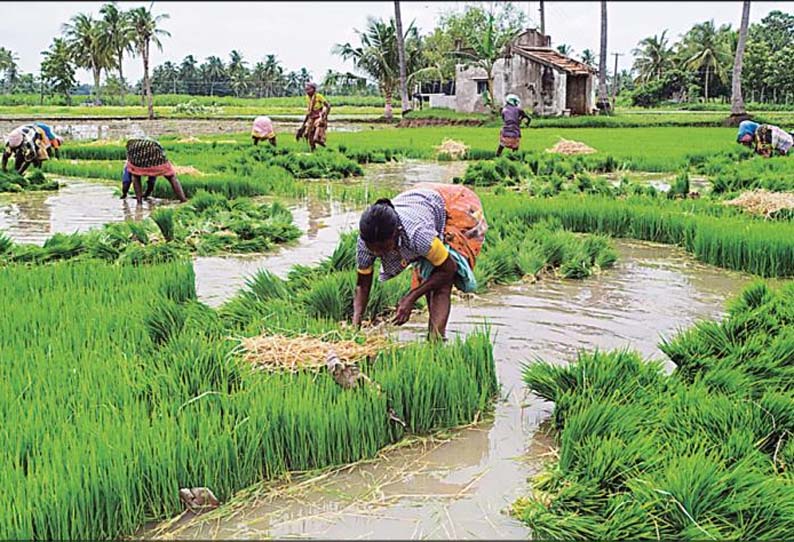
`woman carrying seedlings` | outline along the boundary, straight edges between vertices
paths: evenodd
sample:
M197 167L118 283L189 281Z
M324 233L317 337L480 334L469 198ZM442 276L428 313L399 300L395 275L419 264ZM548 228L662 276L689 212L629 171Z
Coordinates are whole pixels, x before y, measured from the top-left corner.
M766 124L759 124L748 120L744 120L739 125L739 129L736 141L754 149L757 154L770 158L774 151L780 155L787 155L789 151L794 143L794 139L791 134L774 125Z
M321 94L317 92L317 85L313 82L308 82L305 86L305 90L307 97L307 112L302 125L296 134L296 141L300 140L303 136L307 139L312 153L318 144L325 147L326 137L327 121L331 106L330 102Z
M500 141L496 153L500 157L505 147L514 151L518 150L520 145L521 131L520 124L522 120L526 120L526 127L530 127L531 119L520 107L520 99L514 94L508 94L505 99L506 104L501 113L504 123L500 133Z
M429 326L429 338L444 338L450 310L452 285L464 292L472 292L477 288L473 270L488 227L480 200L469 188L458 185L424 183L396 196L393 200L381 199L364 211L360 219L357 252L357 280L353 305L353 325L360 326L369 299L375 260L381 258L380 281L388 280L400 274L409 264L414 264L411 290L398 303L394 324L401 325L408 321L416 300L425 295L430 315Z
M272 146L276 147L276 136L272 122L270 118L266 116L259 116L254 119L251 135L255 147L261 140L267 140Z
M170 183L175 194L181 202L188 201L177 178L175 170L168 159L162 146L155 140L148 138L134 138L128 140L126 146L127 161L124 169L129 173L138 204L142 203L142 193L141 176L148 176L152 191L155 186L151 179L161 176L165 177ZM147 186L147 197L151 192Z

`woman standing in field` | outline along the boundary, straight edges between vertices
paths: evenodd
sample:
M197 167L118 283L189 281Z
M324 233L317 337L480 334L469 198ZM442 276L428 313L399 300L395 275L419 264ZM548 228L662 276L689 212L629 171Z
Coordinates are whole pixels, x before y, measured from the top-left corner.
M166 156L164 149L158 142L148 138L134 138L127 141L126 149L127 159L125 167L131 178L138 204L142 203L142 193L141 176L148 176L152 190L154 187L153 179L161 175L169 181L176 196L182 202L188 201L177 178L175 170ZM147 196L150 191L147 186Z
M736 141L753 148L757 154L770 158L774 151L781 155L787 155L789 151L794 144L794 137L780 128L776 126L768 124L759 124L753 121L745 120L740 123Z
M504 123L500 133L500 142L495 155L500 157L505 147L514 151L519 150L521 134L520 124L522 120L526 120L526 127L530 127L531 119L520 107L520 99L514 94L509 94L505 99L506 104L501 113Z
M304 119L303 124L296 134L296 141L303 137L307 138L311 151L314 151L317 145L325 146L326 139L327 121L331 106L330 102L321 94L317 92L317 85L313 82L308 82L305 86L305 90L307 98L307 113Z
M431 338L445 338L453 285L463 292L473 292L477 287L473 270L488 228L480 200L474 192L464 186L429 183L423 183L397 196L392 200L380 199L361 215L357 253L357 280L353 305L353 325L360 325L369 300L375 259L381 258L380 280L385 281L397 276L412 262L413 266L412 286L409 293L400 300L394 320L394 324L401 325L408 321L416 300L425 295L430 315L429 334Z
M258 145L261 140L267 140L274 148L276 145L276 136L272 121L268 116L257 116L253 123L251 135L254 146Z

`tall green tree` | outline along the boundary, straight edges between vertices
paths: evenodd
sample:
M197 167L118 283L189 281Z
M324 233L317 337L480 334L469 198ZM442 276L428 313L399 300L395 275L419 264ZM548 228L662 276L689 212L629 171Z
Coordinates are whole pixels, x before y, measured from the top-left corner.
M161 22L169 18L168 14L153 15L150 9L139 7L130 11L130 20L135 32L135 45L136 51L143 61L143 90L146 98L148 115L149 120L154 119L154 114L151 84L149 73L150 49L152 44L162 51L161 37L170 37L170 33L160 27Z
M75 85L75 68L73 64L73 60L71 48L66 40L62 38L55 38L47 51L41 52L44 57L40 67L42 80L51 90L61 94L65 97L67 104L71 105L71 96L70 91Z
M209 89L209 95L214 97L215 88L224 82L227 76L226 68L219 57L212 55L206 59L205 63L199 69L206 86L204 87Z
M556 49L559 53L565 56L569 56L573 55L574 51L573 47L571 45L562 43L564 44L557 45Z
M113 53L118 76L120 97L121 103L124 104L125 98L125 89L126 85L123 72L123 62L125 54L134 54L135 32L128 13L119 8L117 1L103 5L100 9L102 34L102 38L105 42L104 46L110 49Z
M0 73L2 73L3 79L2 85L3 93L10 92L16 84L19 77L18 60L17 55L10 50L0 46Z
M580 57L582 62L587 65L593 67L596 62L596 56L594 52L589 49L584 49Z
M638 43L638 47L633 50L634 60L633 68L637 73L637 82L645 83L655 80L661 79L665 71L673 67L673 51L670 45L667 36L667 29L660 34L645 38Z
M102 71L114 65L114 61L111 48L103 36L103 28L99 21L93 19L91 15L83 13L78 13L71 18L69 22L64 24L62 28L68 42L74 63L78 67L90 70L93 77L93 86L92 93L95 100L99 99L101 90L100 83Z
M703 85L705 102L709 100L709 87L713 77L722 81L726 80L727 70L731 56L731 52L729 48L729 43L725 38L723 34L730 31L730 26L724 26L717 30L713 20L696 24L684 37L681 43L681 48L686 68L703 72Z
M369 17L365 31L356 30L360 40L360 45L355 47L349 43L335 45L332 51L346 60L352 60L355 69L367 75L377 82L381 93L385 100L384 116L388 119L393 118L392 98L399 84L399 64L396 35L397 33L395 21L392 17L388 23L381 20ZM407 77L409 81L421 68L421 51L419 33L412 22L406 30L404 36Z

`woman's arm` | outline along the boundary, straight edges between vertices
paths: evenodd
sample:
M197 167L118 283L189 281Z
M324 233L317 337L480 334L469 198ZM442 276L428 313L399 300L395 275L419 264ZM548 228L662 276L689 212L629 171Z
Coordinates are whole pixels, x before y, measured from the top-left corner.
M367 306L372 284L373 276L373 272L366 274L359 273L357 275L357 279L354 296L353 307L353 317L352 321L354 326L360 326L365 311Z
M394 324L401 325L407 322L410 317L410 314L417 300L428 292L444 284L451 284L453 281L457 272L457 265L453 258L447 256L443 263L435 268L428 279L415 289L412 290L400 300L394 320Z

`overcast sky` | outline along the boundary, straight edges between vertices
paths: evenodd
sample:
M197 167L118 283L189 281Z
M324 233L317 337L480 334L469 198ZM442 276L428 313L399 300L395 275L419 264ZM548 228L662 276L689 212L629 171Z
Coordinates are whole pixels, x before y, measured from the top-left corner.
M154 13L167 13L171 16L163 25L173 36L164 40L164 50L152 52L152 67L167 60L177 62L191 53L201 62L210 54L228 60L228 52L235 48L252 64L269 53L276 54L288 70L306 66L315 78L321 79L327 69L348 70L352 68L330 52L335 43L356 42L355 29L364 29L368 15L385 18L393 14L393 2L154 2ZM696 23L714 18L716 24L730 23L737 28L741 17L741 2L608 2L608 50L624 54L619 60L619 69L630 68L632 50L640 39L669 29L668 35L676 38ZM62 23L80 11L96 14L103 2L2 2L0 21L0 45L17 53L23 72L38 72L42 52L60 32ZM586 48L599 50L600 12L599 2L576 2L546 1L546 31L552 38L553 47L565 42L573 46L576 57ZM422 33L431 31L440 13L464 7L466 2L405 2L401 2L404 24L414 20ZM750 22L756 22L773 9L794 13L794 2L752 2ZM142 75L141 60L136 58L125 61L125 76L136 82ZM529 27L539 26L538 2L515 2L529 14ZM87 71L79 71L78 79L88 83L91 78ZM150 3L119 2L125 9Z

